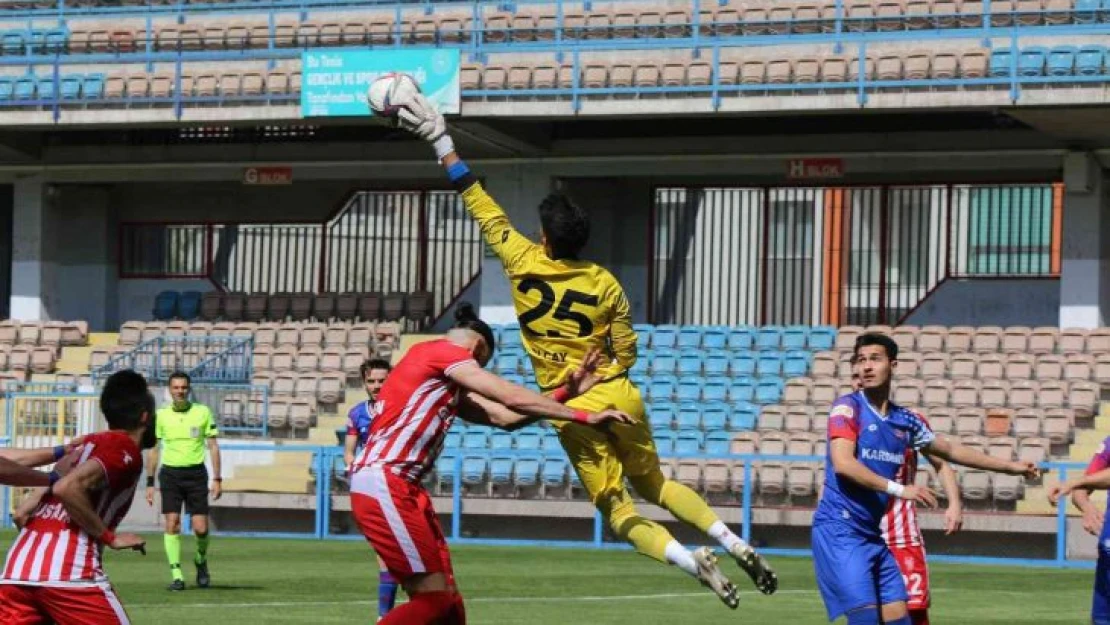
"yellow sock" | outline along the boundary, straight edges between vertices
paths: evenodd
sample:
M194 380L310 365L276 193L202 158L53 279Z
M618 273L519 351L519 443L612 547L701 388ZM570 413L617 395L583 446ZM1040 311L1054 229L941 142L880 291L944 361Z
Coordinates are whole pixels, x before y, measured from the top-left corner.
M638 552L662 563L668 563L665 553L667 544L673 540L672 535L662 526L639 515L628 493L622 489L618 494L601 495L595 498L595 504L607 520L616 535L634 546Z
M659 470L642 476L630 477L629 480L638 493L647 500L668 510L678 519L697 528L705 534L715 522L721 520L706 502L691 489L677 482L666 480Z

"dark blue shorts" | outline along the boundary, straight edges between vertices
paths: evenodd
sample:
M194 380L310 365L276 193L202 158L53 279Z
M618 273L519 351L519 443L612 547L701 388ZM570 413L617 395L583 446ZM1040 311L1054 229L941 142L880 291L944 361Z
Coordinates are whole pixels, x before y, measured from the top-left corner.
M1092 604L1091 619L1093 625L1110 625L1110 553L1100 545L1096 569Z
M829 620L833 621L851 611L868 606L880 606L908 599L904 581L894 556L879 536L862 535L845 525L837 523L821 523L812 527L812 548L818 588L825 604Z

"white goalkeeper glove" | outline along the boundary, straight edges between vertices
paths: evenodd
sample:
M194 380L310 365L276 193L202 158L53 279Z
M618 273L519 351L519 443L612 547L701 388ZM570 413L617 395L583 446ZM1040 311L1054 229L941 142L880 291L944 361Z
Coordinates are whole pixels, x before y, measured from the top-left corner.
M454 151L454 144L447 132L446 122L442 114L421 93L417 93L407 102L401 103L396 119L397 126L432 144L436 151L437 158L441 160L448 154Z

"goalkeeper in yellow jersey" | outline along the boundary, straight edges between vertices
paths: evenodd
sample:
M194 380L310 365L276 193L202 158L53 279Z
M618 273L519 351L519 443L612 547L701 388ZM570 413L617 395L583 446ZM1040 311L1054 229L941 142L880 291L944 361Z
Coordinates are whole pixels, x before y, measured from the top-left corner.
M450 178L461 193L469 214L477 221L487 245L500 257L509 280L525 348L532 360L537 380L546 393L559 388L592 348L599 348L609 356L596 372L602 380L588 392L567 402L569 406L594 412L611 406L632 416L636 422L611 426L608 431L559 422L552 423L586 491L615 533L646 556L677 566L709 587L730 607L736 608L740 597L734 585L720 572L711 549L704 547L693 552L680 545L664 527L639 515L624 484L625 477L643 498L670 511L674 516L719 542L765 595L777 589L777 576L757 553L724 524L701 497L687 487L664 477L640 392L626 374L636 361L636 336L632 328L628 301L620 284L607 269L578 257L588 240L590 226L586 213L560 193L551 194L538 206L543 235L539 245L521 235L457 155L442 116L419 93L409 102L402 103L395 124L432 143Z

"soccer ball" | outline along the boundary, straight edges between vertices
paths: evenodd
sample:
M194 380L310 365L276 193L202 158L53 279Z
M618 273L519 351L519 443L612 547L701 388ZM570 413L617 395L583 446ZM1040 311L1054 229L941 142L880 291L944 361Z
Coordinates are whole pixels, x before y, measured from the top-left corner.
M405 104L412 101L413 97L421 92L416 82L410 75L403 73L388 73L382 75L370 84L367 95L368 105L374 114L386 117L394 117Z

